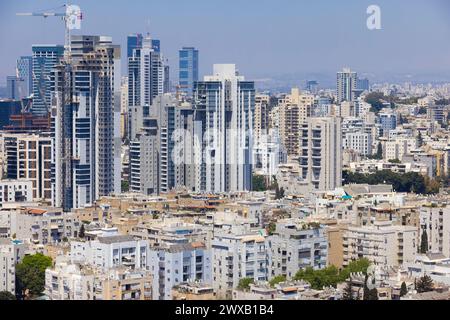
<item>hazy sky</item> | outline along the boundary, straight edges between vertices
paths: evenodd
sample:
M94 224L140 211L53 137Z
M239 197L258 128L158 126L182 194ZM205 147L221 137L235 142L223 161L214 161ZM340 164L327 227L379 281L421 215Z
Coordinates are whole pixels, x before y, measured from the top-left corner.
M80 34L111 35L114 42L122 45L122 56L126 55L125 47L127 34L150 31L152 36L161 40L162 53L168 58L173 72L177 69L177 50L182 46L196 46L200 51L200 74L210 74L213 63L236 63L241 73L249 78L268 77L278 75L315 72L330 74L333 78L336 71L346 66L371 76L400 73L448 75L450 81L450 1L442 0L309 0L126 0L73 0L81 7L84 18ZM21 55L31 55L31 44L64 43L63 23L57 18L23 17L15 16L16 12L40 11L60 6L64 1L46 0L0 0L0 84L4 84L6 75L13 74L16 58ZM381 7L382 30L369 31L366 26L366 7L374 3Z

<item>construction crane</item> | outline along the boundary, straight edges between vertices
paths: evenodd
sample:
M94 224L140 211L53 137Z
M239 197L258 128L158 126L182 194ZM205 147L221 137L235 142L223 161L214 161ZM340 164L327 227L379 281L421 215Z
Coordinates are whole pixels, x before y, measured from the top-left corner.
M78 29L82 28L81 27L82 13L79 6L75 5L66 4L51 10L62 8L66 8L65 12L39 12L19 13L15 15L22 16L38 16L46 18L51 17L61 17L64 22L65 26L65 57L70 61L70 36L71 30Z

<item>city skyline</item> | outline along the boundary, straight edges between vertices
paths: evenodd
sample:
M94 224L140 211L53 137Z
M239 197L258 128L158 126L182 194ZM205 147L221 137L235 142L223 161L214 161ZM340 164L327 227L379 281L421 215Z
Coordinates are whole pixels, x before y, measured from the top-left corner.
M381 30L369 30L366 25L368 1L350 1L340 4L331 2L310 4L304 1L264 1L240 3L238 12L222 1L206 2L200 1L193 5L177 1L133 2L133 11L122 2L109 1L107 6L100 2L93 3L82 0L75 3L80 6L83 13L82 29L73 34L98 35L108 35L125 51L128 34L150 32L151 36L161 40L161 50L169 61L173 83L178 79L178 50L185 46L195 46L201 53L199 80L208 73L214 63L236 63L249 79L261 84L273 78L288 83L315 77L325 86L333 82L335 72L347 66L373 81L382 81L394 79L422 81L450 79L450 63L445 54L450 50L450 45L443 40L450 30L447 13L449 4L441 0L424 3L419 1L404 1L393 3L384 0L376 2L381 10ZM0 61L0 85L4 87L6 76L14 74L13 63L19 56L30 55L32 44L63 44L64 36L62 23L57 19L27 18L16 16L17 12L45 11L60 6L62 2L46 0L37 2L27 1L16 2L8 1L1 4L0 17L0 41L13 44L9 50L3 51ZM125 54L122 54L122 75L126 70ZM215 28L203 28L212 24Z

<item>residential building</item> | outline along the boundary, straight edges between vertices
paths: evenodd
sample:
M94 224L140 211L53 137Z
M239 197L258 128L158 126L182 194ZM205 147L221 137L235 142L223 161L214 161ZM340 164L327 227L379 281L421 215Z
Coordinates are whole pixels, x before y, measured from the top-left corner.
M268 281L270 276L269 270L271 263L270 253L268 241L265 237L258 234L221 234L215 236L212 242L212 273L213 277L212 281L213 287L218 297L222 299L231 297L232 290L238 286L240 278L251 278L255 281Z
M420 207L420 232L418 240L419 242L422 238L423 234L426 233L428 246L427 251L434 253L439 253L444 255L445 257L450 258L450 207L439 205L435 206L429 205Z
M16 264L20 262L25 255L27 247L23 242L18 240L2 239L0 237L0 292L6 291L11 293L11 294L15 295L16 291Z
M53 70L52 74L53 90L55 94L52 105L52 137L53 143L52 166L52 180L53 206L62 207L66 210L82 207L91 204L101 196L120 192L121 184L121 141L119 129L120 113L120 47L112 44L111 38L95 36L73 36L76 53L71 62L64 61Z
M202 242L192 242L192 243L157 246L150 249L149 257L150 269L153 275L153 300L172 300L172 289L176 286L186 282L198 281L204 283L211 284L211 265L212 265L210 252Z
M165 93L165 82L167 87L168 69L165 68L165 62L163 57L160 52L154 49L152 40L148 34L142 40L142 44L138 41L136 45L133 45L127 49L132 52L128 59L128 118L129 140L133 141L143 126L144 117L148 116L154 98L159 95Z
M312 111L314 104L314 96L307 94L302 94L298 88L291 88L291 94L282 99L280 103L279 116L279 131L282 143L286 150L288 156L296 156L300 155L300 126L306 123L312 115Z
M136 240L133 236L111 235L98 237L94 240L85 241L81 240L75 240L71 241L71 263L83 263L105 270L116 267L123 266L133 269L141 269L148 270L149 263L149 244L147 240Z
M301 125L299 129L300 137L299 141L300 145L300 155L299 159L300 165L300 177L316 190L333 190L337 187L340 187L342 183L342 158L341 154L342 150L341 118L333 117L325 117L321 118L310 118L308 122Z
M251 156L253 145L253 116L255 104L255 97L254 82L245 81L244 77L239 75L234 64L215 64L213 68L213 75L204 77L204 80L194 83L195 119L203 128L195 135L198 145L202 147L199 155L203 155L200 161L195 162L197 169L195 191L218 192L227 192L251 190L252 186L252 171Z
M2 208L6 203L11 202L32 202L33 198L32 181L22 179L20 180L0 180L0 208Z
M405 263L414 261L414 258L417 251L418 228L411 226L392 225L392 221L375 221L373 225L369 226L349 226L344 233L343 238L344 266L348 265L349 262L362 258L367 258L376 265L396 267L400 266Z
M3 135L4 145L6 156L6 178L11 179L30 180L32 184L31 196L33 200L42 200L48 202L52 201L52 181L51 172L52 150L52 142L50 136L43 134L19 134L9 133Z
M294 221L277 221L275 233L267 238L271 254L271 272L270 277L279 276L284 276L288 279L293 279L295 275L299 270L311 267L316 270L325 268L327 264L327 249L328 245L326 236L325 229L319 225L311 224L299 224Z

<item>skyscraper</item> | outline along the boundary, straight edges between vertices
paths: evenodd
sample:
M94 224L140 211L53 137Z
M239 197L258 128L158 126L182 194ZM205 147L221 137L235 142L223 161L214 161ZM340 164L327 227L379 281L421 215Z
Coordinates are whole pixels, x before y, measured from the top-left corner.
M137 39L136 45L132 45L131 55L128 59L128 93L129 113L128 118L129 124L128 128L130 141L134 139L143 125L143 119L146 116L154 98L158 95L163 94L168 88L168 68L166 68L164 60L160 52L155 50L152 43L152 39L147 35L142 41L141 48Z
M26 97L25 91L26 89L26 85L25 80L16 76L7 76L7 88L6 86L7 92L7 98L10 99L15 100L19 100L25 97Z
M33 82L32 71L33 73L32 64L32 57L30 56L21 56L17 61L17 77L23 79L25 85L24 90L25 88L24 96L28 97L32 94L33 88Z
M193 85L195 81L198 81L198 63L199 65L198 56L198 50L193 47L184 47L179 50L179 83L180 91L184 92L187 96L192 96L193 90Z
M357 73L350 70L350 68L344 68L343 71L337 73L337 90L336 94L337 100L337 105L344 101L355 101L355 90L357 90Z
M49 80L52 69L57 65L64 54L64 46L58 45L32 45L33 61L32 60L33 91L33 97L32 113L35 115L47 115L50 110L51 104L51 94L50 90L51 84Z
M111 38L92 36L72 36L75 56L69 61L64 61L55 68L51 76L52 90L54 94L52 101L52 136L54 148L53 152L52 171L53 206L58 206L68 210L91 204L101 196L120 192L120 176L121 168L120 147L121 143L119 122L120 118L120 47L112 44Z
M253 141L253 114L255 106L255 95L254 82L244 80L244 77L239 75L234 64L215 64L213 68L213 75L204 77L204 81L194 82L194 97L196 114L194 120L201 123L203 136L199 138L203 156L198 166L198 171L196 175L196 191L217 192L227 192L251 190L252 182L252 165L251 161Z

